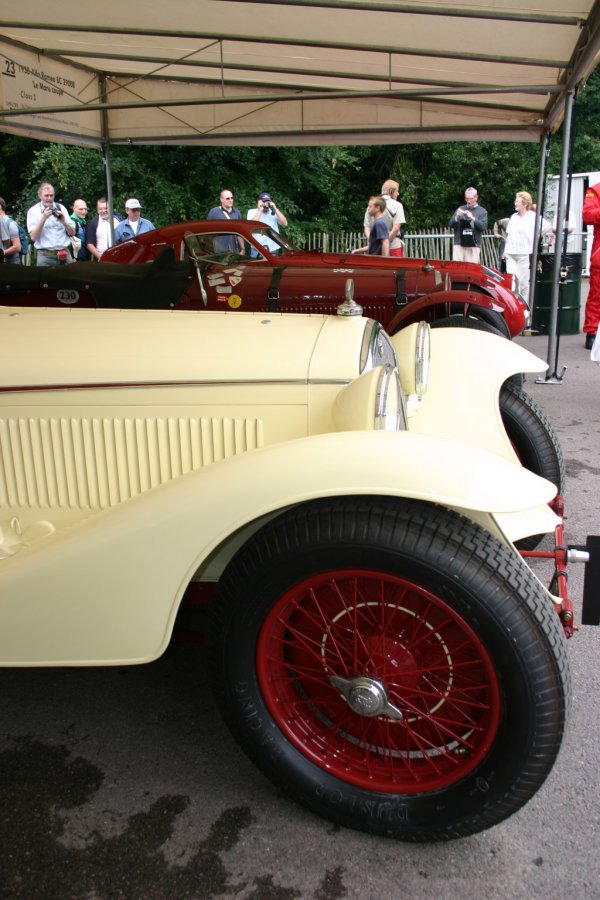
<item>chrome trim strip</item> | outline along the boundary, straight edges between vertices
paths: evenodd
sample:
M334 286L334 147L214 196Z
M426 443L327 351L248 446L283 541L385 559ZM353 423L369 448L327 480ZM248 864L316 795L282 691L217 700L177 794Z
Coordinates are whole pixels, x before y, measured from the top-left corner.
M258 385L276 386L281 385L302 385L306 386L321 385L345 385L351 382L352 378L338 379L277 379L198 381L185 381L111 382L104 382L85 384L29 385L7 386L0 387L0 393L40 392L88 390L148 388L204 387Z

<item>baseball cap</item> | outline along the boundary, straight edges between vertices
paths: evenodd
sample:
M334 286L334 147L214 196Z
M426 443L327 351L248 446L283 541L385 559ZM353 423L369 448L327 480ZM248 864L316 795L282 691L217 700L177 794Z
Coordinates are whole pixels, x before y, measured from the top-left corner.
M271 195L267 192L261 192L259 196L259 200L264 201L270 201L271 199Z
M140 203L138 199L133 198L131 198L127 200L125 204L125 208L136 209L136 208L140 209L142 208Z

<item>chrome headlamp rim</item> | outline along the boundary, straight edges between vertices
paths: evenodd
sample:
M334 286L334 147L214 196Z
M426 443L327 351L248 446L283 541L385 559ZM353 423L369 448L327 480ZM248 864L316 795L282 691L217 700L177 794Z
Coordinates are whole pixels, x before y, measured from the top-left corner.
M431 364L431 340L430 325L424 321L419 321L418 326L415 344L415 392L420 399L427 391L429 381Z
M390 365L380 366L380 372L376 394L376 404L374 424L375 430L407 430L407 418L404 395L401 382L400 374L397 368ZM390 419L390 408L395 408L394 420ZM395 402L393 397L395 393Z
M359 361L359 374L381 365L397 366L397 359L394 347L387 333L379 322L369 319L366 324L364 332Z

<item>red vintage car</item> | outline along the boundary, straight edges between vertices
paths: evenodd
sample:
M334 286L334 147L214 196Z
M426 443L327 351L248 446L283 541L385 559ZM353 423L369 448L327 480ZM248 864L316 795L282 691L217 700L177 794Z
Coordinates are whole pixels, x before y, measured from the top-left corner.
M528 306L513 290L512 277L480 265L447 261L391 257L383 258L348 253L334 254L299 250L269 228L259 223L236 220L220 221L199 220L165 226L113 247L103 253L102 262L143 263L156 259L166 247L173 247L175 260L193 260L200 277L198 284L195 278L175 305L193 309L201 303L209 309L224 309L332 313L343 298L346 279L353 278L356 300L363 307L366 315L379 320L391 334L415 320L440 321L459 314L488 324L508 337L519 334L528 322Z
M81 263L53 268L0 266L0 302L5 305L125 307L333 313L344 297L346 280L353 279L355 298L369 317L379 320L391 334L414 322L424 320L437 325L459 323L487 329L492 328L509 338L521 332L528 322L529 307L512 290L511 278L484 266L447 261L404 258L378 258L353 254L330 254L297 250L265 225L243 221L198 221L165 226L108 249L103 255L101 263Z

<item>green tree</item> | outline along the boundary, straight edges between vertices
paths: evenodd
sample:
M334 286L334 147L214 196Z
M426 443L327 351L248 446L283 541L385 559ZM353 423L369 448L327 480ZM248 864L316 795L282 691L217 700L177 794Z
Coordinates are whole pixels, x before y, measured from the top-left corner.
M536 143L482 142L454 142L402 145L323 147L216 147L112 146L111 161L114 210L122 215L127 197L138 196L144 208L144 215L158 225L204 217L224 186L233 190L236 206L244 213L255 204L259 191L268 190L289 219L288 237L299 243L311 231L361 231L368 196L379 191L383 181L391 176L399 182L409 230L446 227L449 216L463 198L466 186L475 185L492 221L513 212L514 192L525 189L536 195L541 147ZM13 213L23 213L34 202L39 181L52 181L58 197L68 206L81 195L93 209L97 198L106 192L104 161L99 150L68 145L51 144L0 133L0 191ZM600 70L595 70L575 103L573 171L600 171ZM562 150L562 131L551 137L548 173L559 173Z

